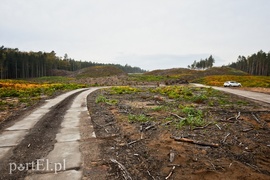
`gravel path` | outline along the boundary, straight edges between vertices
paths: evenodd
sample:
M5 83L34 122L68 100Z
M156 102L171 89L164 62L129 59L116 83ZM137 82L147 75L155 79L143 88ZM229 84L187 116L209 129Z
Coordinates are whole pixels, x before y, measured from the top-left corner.
M263 102L268 103L270 104L270 95L268 94L256 92L247 91L245 90L237 89L226 87L227 88L223 87L207 86L200 84L192 84L199 87L211 87L217 90L218 90L230 93L244 97L259 101Z

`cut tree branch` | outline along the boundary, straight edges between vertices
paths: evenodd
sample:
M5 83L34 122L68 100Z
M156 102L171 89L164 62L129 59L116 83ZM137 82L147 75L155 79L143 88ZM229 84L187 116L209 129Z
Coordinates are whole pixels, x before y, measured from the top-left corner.
M196 127L192 129L194 130L203 129L209 126L211 123L208 123L208 124L202 127Z
M259 124L260 122L260 121L253 112L252 115Z
M237 121L238 119L241 115L241 112L238 112L238 116L237 114L236 119Z
M223 144L225 142L227 138L230 134L229 132L224 138L223 140Z
M166 178L165 177L166 180L170 178L170 177L173 173L173 172L176 167L177 166L173 166L170 172Z
M216 148L219 147L219 144L213 143L202 142L196 141L192 139L185 138L171 137L176 141L186 142L199 145L203 146L207 146L214 147Z
M125 180L132 180L132 179L129 173L126 169L121 163L114 159L110 159L112 162L117 164L119 168L123 171L123 176Z
M184 120L185 118L179 116L179 115L173 113L169 113L172 115L178 118L179 119Z

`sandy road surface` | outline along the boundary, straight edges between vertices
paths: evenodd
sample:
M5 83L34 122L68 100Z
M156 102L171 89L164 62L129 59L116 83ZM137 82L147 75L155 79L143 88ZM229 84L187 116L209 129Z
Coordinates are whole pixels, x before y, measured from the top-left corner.
M217 90L218 90L230 93L244 97L259 101L265 102L270 104L270 95L268 94L261 93L257 92L254 92L243 90L233 88L223 87L207 86L200 84L192 84L199 87L211 87Z

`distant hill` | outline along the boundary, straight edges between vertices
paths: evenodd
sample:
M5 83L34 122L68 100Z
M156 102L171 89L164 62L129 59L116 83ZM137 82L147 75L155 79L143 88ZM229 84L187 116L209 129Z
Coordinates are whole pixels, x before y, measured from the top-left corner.
M196 70L184 68L177 68L162 70L156 70L145 73L143 74L147 75L162 76L175 77L188 80L190 81L198 78L215 75L241 75L248 75L248 74L244 72L230 67L224 66L222 67L214 67L204 70Z
M78 78L90 78L105 77L118 75L117 76L123 75L127 75L128 74L119 68L115 66L109 66L111 65L106 66L102 65L104 66L94 66L86 68L84 68L74 72L74 74L70 76L72 76Z
M188 74L192 74L196 72L196 70L193 70L185 68L171 68L173 69L158 70L154 70L149 72L143 73L146 75L164 76L172 76L179 75Z

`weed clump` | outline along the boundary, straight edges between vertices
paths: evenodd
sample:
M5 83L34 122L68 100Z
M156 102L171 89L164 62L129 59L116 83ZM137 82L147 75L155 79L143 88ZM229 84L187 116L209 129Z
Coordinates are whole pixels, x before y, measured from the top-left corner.
M146 116L147 115L141 114L138 115L130 114L129 113L128 118L129 122L146 122L150 120L151 120L151 118Z
M180 128L184 126L188 126L195 127L203 126L205 123L204 119L203 118L203 114L202 110L198 110L193 107L192 107L187 106L182 109L182 113L185 114L186 117L181 120L177 125L178 128Z
M111 94L129 94L134 93L142 91L138 88L127 86L116 86L111 88L109 89L111 90L109 90Z
M114 99L108 99L102 95L100 95L96 98L95 102L98 103L105 103L109 105L114 105L118 104L118 100Z

